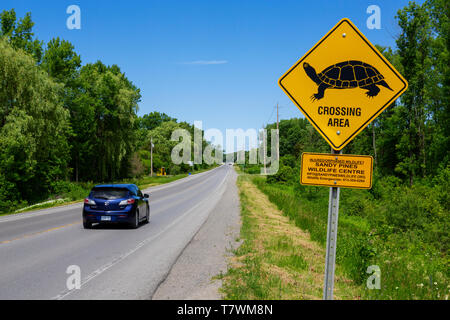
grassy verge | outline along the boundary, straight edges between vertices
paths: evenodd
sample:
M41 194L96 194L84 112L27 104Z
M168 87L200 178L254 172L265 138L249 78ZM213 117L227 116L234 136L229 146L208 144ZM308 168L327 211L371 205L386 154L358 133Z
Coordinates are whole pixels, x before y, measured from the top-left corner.
M282 299L286 300L311 299L321 299L322 295L325 253L324 249L317 243L311 240L310 235L296 226L294 222L282 213L253 182L254 178L248 175L239 175L238 180L242 221L241 236L243 243L235 252L235 256L231 259L229 268L226 274L222 276L223 285L221 289L225 299ZM335 293L335 299L359 299L361 291L344 275L339 265L336 270Z
M50 197L43 202L29 205L25 205L11 212L0 212L0 216L4 215L8 215L30 211L55 207L77 203L83 200L89 193L93 186L94 186L100 183L88 182L78 182L80 183L73 182L61 181L55 183L55 188L57 191ZM154 186L172 182L188 176L187 173L170 176L146 176L139 178L128 179L114 182L115 183L129 183L136 184L141 190ZM191 173L195 174L207 171L215 167L199 170Z
M342 189L339 216L337 254L337 262L344 274L359 286L363 299L448 299L450 287L449 282L449 264L446 238L448 213L440 208L437 201L431 201L437 196L423 187L413 188L387 186L375 185L372 191L382 195L375 198L370 192L364 190ZM297 226L309 232L312 240L319 244L321 248L325 248L329 189L321 187L307 187L299 185L285 185L277 183L267 183L265 178L254 176L251 181ZM381 271L381 288L377 290L370 290L365 286L369 276L366 272L370 265L377 265Z

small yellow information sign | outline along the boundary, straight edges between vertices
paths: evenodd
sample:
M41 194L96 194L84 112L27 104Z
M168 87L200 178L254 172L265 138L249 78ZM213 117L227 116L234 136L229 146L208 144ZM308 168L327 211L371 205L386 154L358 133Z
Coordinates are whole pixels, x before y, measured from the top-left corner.
M300 180L301 184L308 185L351 188L370 189L372 185L373 158L370 156L333 154L307 153L302 153L301 174Z
M347 144L407 89L408 83L391 64L368 40L349 19L343 19L333 28L293 66L280 78L279 85L312 124L331 146L335 150L341 150Z

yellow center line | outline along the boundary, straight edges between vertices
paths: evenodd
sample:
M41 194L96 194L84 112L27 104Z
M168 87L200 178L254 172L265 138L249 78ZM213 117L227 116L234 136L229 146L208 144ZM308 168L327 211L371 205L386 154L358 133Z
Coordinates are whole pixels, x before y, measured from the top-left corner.
M81 221L76 221L78 222L75 222L60 226L41 231L34 233L24 235L20 237L14 238L15 239L1 241L0 244L4 244L9 243L16 240L19 240L27 238L38 235L52 231L60 229L81 223Z

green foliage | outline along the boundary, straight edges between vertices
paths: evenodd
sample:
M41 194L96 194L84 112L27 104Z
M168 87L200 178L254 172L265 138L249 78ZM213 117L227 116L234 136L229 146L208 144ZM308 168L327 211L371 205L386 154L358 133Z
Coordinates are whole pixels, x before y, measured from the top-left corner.
M428 103L430 90L435 84L429 76L431 74L432 62L430 58L432 37L431 36L431 28L429 14L425 7L412 2L408 6L403 9L398 11L397 19L402 31L401 36L397 39L398 53L403 69L403 74L408 81L409 88L403 95L401 99L403 105L398 110L400 114L399 119L403 120L403 125L404 131L397 147L397 151L401 157L396 169L401 173L409 177L411 185L415 176L425 176L425 124L428 108Z
M10 11L5 10L0 13L0 37L6 38L14 49L21 49L32 56L39 63L41 59L43 50L42 49L42 42L36 39L33 39L34 34L32 30L34 23L31 19L31 12L26 13L25 17L18 20L14 9L8 10Z
M141 117L137 116L140 91L125 75L117 65L107 66L100 61L82 66L80 57L71 43L59 38L54 38L48 42L44 53L42 42L34 38L33 25L30 12L18 20L15 9L0 13L0 144L0 211L11 210L29 203L39 202L60 193L77 198L87 190L69 180L107 182L116 181L125 178L137 178L150 171L150 137L154 136L156 147L153 154L154 171L164 166L168 173L175 174L192 171L187 164L171 165L170 150L177 143L170 141L172 129L184 128L193 134L194 127L184 122L178 122L164 113L152 112ZM197 171L210 166L204 164L195 166ZM203 148L209 144L202 140Z
M292 155L294 160L299 158L303 152L329 152L330 149L324 140L320 135L306 119L297 118L286 120L281 120L279 123L279 151L282 156ZM276 123L267 126L268 134L267 143L268 141L268 150L270 150L271 133L270 129L276 129Z
M446 212L450 212L450 188L449 184L450 178L450 163L445 167L442 165L439 167L436 176L433 178L432 183L436 191L436 195L440 203Z
M162 123L171 121L173 122L177 122L177 119L171 117L164 113L162 113L154 111L148 114L146 114L141 117L139 117L138 123L138 127L147 130L152 130L161 125Z
M70 85L65 88L70 89L74 85L73 81L78 75L79 68L81 67L81 58L75 51L74 46L69 42L65 40L60 40L59 37L53 39L47 44L47 48L42 60L41 67L55 80L66 85Z
M276 174L267 176L267 183L286 183L291 184L296 182L299 178L298 167L296 162L297 162L294 156L290 154L280 157L280 162L279 169Z
M147 132L144 142L143 147L144 150L150 150L150 142L152 138L154 146L153 151L153 164L154 172L160 171L161 166L165 168L167 174L176 174L185 173L193 171L192 167L187 164L182 163L178 165L172 163L171 157L172 149L182 141L171 141L172 134L175 130L180 129L186 130L190 134L191 140L190 144L191 148L191 157L193 160L193 151L199 148L196 141L194 141L194 130L199 130L186 122L178 122L171 120L169 121L162 121L160 125ZM194 170L207 168L210 166L204 162L201 164L196 164ZM209 143L202 139L202 150L205 150L205 148ZM203 133L198 132L199 135Z
M61 86L57 84L36 65L34 59L22 51L14 50L5 40L0 40L0 72L3 82L9 85L0 87L0 168L0 180L5 184L0 188L2 195L0 202L20 201L22 196L25 199L36 199L37 195L42 196L40 190L49 190L50 183L58 179L64 179L67 175L67 165L69 158L70 147L67 138L70 131L69 126L69 113L62 107Z
M130 173L131 177L137 177L141 176L146 172L144 164L140 157L138 152L134 152L130 160Z
M251 165L247 165L247 163L245 166L241 166L241 170L245 173L250 174L260 174L263 167L263 166L255 164Z
M411 188L398 183L390 177L378 182L378 200L367 190L342 189L339 215L337 254L337 262L348 276L364 287L369 276L366 272L368 266L377 265L381 268L382 290L365 290L365 297L377 299L444 299L449 285L448 253L449 235L448 227L450 217L440 201L437 190L441 187L421 185ZM329 189L325 188L289 186L284 184L268 184L264 178L254 177L253 182L299 227L309 232L312 239L324 245L326 241L328 198ZM314 198L308 195L309 190L318 195Z
M51 185L51 194L56 198L69 199L70 201L79 200L85 198L89 193L92 188L96 183L90 182L81 182L77 183L61 180L56 180Z
M79 89L76 93L70 106L72 115L72 127L75 134L72 141L74 147L73 152L75 175L81 179L92 179L98 181L111 181L127 175L130 159L135 148L137 135L135 130L136 114L138 107L137 103L140 99L140 92L125 76L116 65L106 66L99 61L94 64L88 64L82 67L77 81ZM93 173L92 167L97 168Z

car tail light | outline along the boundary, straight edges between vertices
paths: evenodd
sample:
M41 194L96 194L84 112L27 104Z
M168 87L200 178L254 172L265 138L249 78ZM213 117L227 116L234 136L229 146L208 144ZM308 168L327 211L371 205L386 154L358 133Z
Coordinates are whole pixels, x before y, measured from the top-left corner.
M129 204L133 204L135 201L135 199L131 198L132 199L122 200L119 204L119 206L124 206Z
M90 205L94 205L94 206L96 205L95 201L91 200L93 199L85 198L84 201L85 204Z

